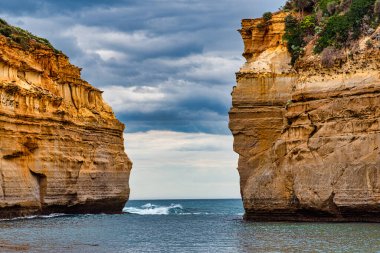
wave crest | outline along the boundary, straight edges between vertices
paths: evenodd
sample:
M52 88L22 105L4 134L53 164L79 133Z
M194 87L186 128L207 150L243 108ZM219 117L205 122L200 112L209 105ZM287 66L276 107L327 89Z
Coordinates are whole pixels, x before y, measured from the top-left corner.
M160 206L149 203L143 205L139 208L135 207L125 207L122 212L128 213L142 215L162 215L177 214L181 214L183 211L183 207L179 204L172 204L169 206Z

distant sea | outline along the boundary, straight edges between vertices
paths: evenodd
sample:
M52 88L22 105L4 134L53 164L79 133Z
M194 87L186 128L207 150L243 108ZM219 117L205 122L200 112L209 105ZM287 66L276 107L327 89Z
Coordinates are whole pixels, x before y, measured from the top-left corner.
M0 252L87 252L91 253L104 252L129 252L133 253L146 252L210 252L214 253L225 252L231 253L236 252L380 252L380 224L362 223L255 223L242 221L243 210L241 200L227 199L225 200L155 200L129 201L122 214L114 215L69 215L59 214L0 221Z

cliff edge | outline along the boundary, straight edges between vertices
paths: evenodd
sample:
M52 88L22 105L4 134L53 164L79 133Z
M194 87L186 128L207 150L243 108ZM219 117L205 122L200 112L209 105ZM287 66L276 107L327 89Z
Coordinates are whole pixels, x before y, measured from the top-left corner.
M292 62L292 56L287 43L283 38L286 32L285 21L289 13L279 12L273 14L269 22L264 18L243 20L240 32L244 42L244 55L246 62L236 75L237 83L232 92L232 107L229 114L230 118L229 126L234 137L234 149L239 155L238 168L246 219L261 221L361 221L380 222L380 77L379 73L380 61L380 28L374 29L356 39L352 45L335 50L333 55L325 60L329 49L319 54L312 51L320 34L306 42L298 59Z
M0 218L55 212L64 213L105 213L120 212L129 196L128 178L132 165L124 151L123 135L124 125L116 119L111 109L103 100L100 91L80 78L80 68L70 64L67 56L54 49L47 40L39 38L19 28L8 25L5 21L0 20L0 138Z

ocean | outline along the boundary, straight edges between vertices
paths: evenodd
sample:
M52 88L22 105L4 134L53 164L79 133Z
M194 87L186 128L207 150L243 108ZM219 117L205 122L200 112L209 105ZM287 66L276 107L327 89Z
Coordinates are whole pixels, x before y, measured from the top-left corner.
M0 221L0 252L87 252L91 253L104 252L129 252L133 253L146 252L171 252L175 253L190 252L308 252L380 252L380 224L362 223L289 223L285 222L277 223L245 222L242 218L243 210L241 200L229 199L227 200L134 200L128 202L123 214L113 215L71 215L57 214Z

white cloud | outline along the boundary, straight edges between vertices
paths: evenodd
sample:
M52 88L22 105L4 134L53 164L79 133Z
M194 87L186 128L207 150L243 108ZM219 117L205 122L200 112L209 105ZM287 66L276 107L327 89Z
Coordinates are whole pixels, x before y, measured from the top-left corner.
M64 36L75 38L78 47L85 52L90 54L95 53L100 50L109 50L116 51L113 49L117 48L125 54L137 55L142 53L157 52L163 51L188 42L186 38L185 34L171 34L159 35L146 31L132 31L124 32L126 31L113 30L109 28L80 25L75 25L64 32Z
M134 87L114 86L107 86L102 88L104 92L103 98L110 104L115 112L136 111L143 112L147 113L156 110L167 96L159 87L133 86Z
M124 53L112 50L104 49L98 49L100 50L95 50L95 53L99 55L100 56L102 60L107 61L111 60L116 61L114 60L118 61L127 60L127 58L125 54Z
M172 78L156 86L134 86L130 87L120 86L106 86L99 88L104 91L103 98L111 105L115 112L143 112L145 113L160 110L181 110L186 109L196 114L200 108L193 110L191 105L186 105L188 108L181 108L180 104L185 101L189 104L193 100L205 103L209 101L221 105L225 104L229 99L231 87L229 86L204 86L200 84L183 80L171 79ZM203 105L194 103L193 106L197 107Z
M237 156L232 150L232 137L224 135L215 135L199 133L183 133L167 131L150 131L143 133L139 133L125 134L125 143L126 151L134 163L130 178L131 195L131 199L183 198L240 198L238 171L236 170L237 164Z
M237 70L242 63L242 58L233 54L237 52L220 52L216 51L200 54L195 54L184 57L179 58L163 59L154 59L148 63L164 66L170 68L174 68L178 69L176 75L185 78L192 80L218 80L226 82L233 81L234 78L233 71Z

